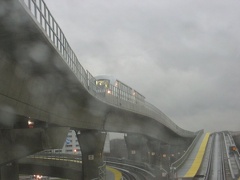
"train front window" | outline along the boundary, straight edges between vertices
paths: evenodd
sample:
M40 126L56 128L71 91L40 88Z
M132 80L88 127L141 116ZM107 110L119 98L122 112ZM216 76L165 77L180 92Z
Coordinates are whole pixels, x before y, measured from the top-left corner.
M98 87L105 88L109 88L109 80L103 79L98 79L100 80L96 80L96 86Z

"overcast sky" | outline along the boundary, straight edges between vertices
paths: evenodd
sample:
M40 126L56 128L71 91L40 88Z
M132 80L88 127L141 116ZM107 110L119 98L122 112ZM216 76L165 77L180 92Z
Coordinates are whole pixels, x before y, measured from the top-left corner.
M240 130L240 10L240 0L234 0L109 0L46 0L47 5L63 31L70 45L74 51L83 67L91 72L93 76L101 74L111 74L143 94L148 102L152 103L162 111L178 125L185 129L195 131L203 128L207 131Z

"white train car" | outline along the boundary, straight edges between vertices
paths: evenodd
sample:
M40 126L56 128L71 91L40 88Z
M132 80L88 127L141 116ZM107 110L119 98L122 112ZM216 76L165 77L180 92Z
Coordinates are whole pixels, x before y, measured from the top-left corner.
M143 104L145 101L145 97L124 83L120 81L114 77L109 75L101 75L95 77L96 81L95 80L96 88L96 92L99 93L103 94L105 95L106 93L118 97L123 100L138 104Z

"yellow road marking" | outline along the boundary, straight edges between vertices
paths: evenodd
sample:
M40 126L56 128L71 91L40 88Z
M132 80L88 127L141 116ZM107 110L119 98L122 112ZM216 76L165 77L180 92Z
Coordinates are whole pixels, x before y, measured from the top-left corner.
M113 168L107 166L106 169L110 171L114 174L115 177L114 180L121 180L122 178L122 173L119 171Z
M201 164L205 151L207 144L210 134L211 133L206 133L206 134L201 144L195 159L192 165L188 171L185 175L184 177L189 178L194 177L196 174Z

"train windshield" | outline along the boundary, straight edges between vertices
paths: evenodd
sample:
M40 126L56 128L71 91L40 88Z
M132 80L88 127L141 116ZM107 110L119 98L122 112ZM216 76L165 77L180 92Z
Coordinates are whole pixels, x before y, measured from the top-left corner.
M96 86L102 88L109 88L110 81L106 79L99 79L97 80L96 81Z

